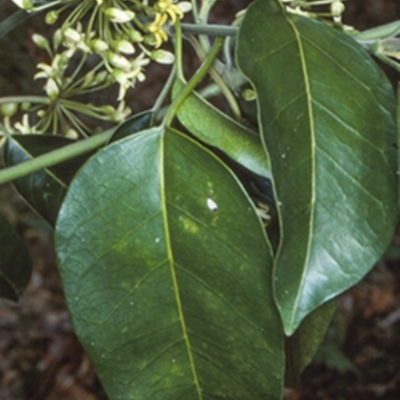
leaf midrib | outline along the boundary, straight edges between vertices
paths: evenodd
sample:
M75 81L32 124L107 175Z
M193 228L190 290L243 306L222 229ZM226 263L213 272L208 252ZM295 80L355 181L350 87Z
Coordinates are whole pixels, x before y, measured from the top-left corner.
M170 262L170 268L176 303L181 324L183 337L185 343L194 382L199 400L203 399L202 393L199 382L192 352L192 348L190 342L187 332L189 332L187 328L179 291L179 287L175 269L175 263L171 243L171 239L169 234L169 230L166 195L165 184L165 143L167 132L163 132L160 136L159 167L160 194L162 213L168 258Z
M307 266L309 261L311 249L311 239L313 235L315 212L315 201L316 197L315 182L316 177L315 170L315 128L314 123L311 91L305 56L300 33L294 23L289 16L285 14L287 20L294 33L298 47L301 66L303 74L307 103L308 114L310 126L311 150L311 184L310 213L309 230L307 248L304 264L304 266ZM298 307L307 271L307 268L304 268L301 277L300 283L292 310L290 323L287 329L287 334L293 333L292 331L295 324L295 320L297 315L296 311Z

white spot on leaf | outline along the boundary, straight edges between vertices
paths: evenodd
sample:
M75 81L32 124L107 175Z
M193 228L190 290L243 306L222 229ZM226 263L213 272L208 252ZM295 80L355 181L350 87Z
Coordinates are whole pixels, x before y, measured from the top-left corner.
M218 207L218 204L211 198L207 198L206 204L207 202L207 207L208 207L210 211L214 212L217 211Z

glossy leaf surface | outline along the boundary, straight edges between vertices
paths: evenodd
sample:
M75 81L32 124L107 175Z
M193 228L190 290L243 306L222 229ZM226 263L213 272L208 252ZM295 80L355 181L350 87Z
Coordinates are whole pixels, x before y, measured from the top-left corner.
M270 248L261 224L250 201L232 173L208 150L176 131L154 128L116 142L94 156L79 172L71 185L61 210L56 229L56 244L65 292L77 334L94 364L103 385L110 399L194 400L203 399L279 399L282 391L284 365L282 327L272 296Z
M31 273L31 259L28 251L18 234L14 229L2 215L0 215L0 293L0 297L8 299L8 300L17 301L20 295L26 287L29 281Z
M110 140L110 143L124 138L128 136L141 131L149 128L151 120L152 115L152 111L144 111L133 116L129 118L125 121L119 125L113 134Z
M258 1L250 4L239 33L237 60L240 67L253 84L258 94L259 121L263 131L263 139L270 158L281 228L281 240L276 260L276 297L287 334L292 334L306 316L317 307L353 285L362 278L382 254L390 242L397 221L396 142L395 100L390 83L365 51L350 37L317 21L296 15L287 15L278 1Z
M298 384L298 380L305 367L311 362L319 348L325 336L336 309L336 301L333 300L324 304L315 310L304 319L299 327L293 335L286 339L285 348L286 357L285 382L285 387L294 387Z
M18 191L32 207L36 211L43 217L54 227L56 218L67 188L72 178L79 168L87 159L91 153L77 157L44 170L38 171L18 179L13 182ZM61 137L54 136L34 135L13 135L5 141L4 150L4 162L7 167L13 166L56 149L61 148L74 142L73 140Z
M186 129L196 137L205 143L215 147L222 151L233 160L259 175L270 178L270 169L268 159L263 149L261 140L258 134L248 129L221 112L208 102L196 93L192 93L185 101L178 112L178 116L179 120ZM174 91L175 95L181 91L184 83L178 80L174 84Z

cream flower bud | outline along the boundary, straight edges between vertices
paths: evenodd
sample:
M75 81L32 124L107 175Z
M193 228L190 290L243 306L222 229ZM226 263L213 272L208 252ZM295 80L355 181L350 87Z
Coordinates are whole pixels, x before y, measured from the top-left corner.
M52 25L53 24L58 20L59 14L59 13L53 10L46 13L45 20L48 25Z
M31 107L31 103L26 101L25 101L21 103L21 110L25 112L29 111L30 107Z
M59 89L57 84L53 78L49 78L46 83L44 87L45 90L47 95L49 96L49 98L53 100L57 98L59 93Z
M330 9L332 16L337 17L341 16L345 9L345 5L340 1L335 1L330 5Z
M62 30L61 29L57 29L54 34L53 37L53 42L55 50L57 50L59 46L62 42L63 38Z
M95 75L94 84L100 84L106 81L108 74L108 72L106 71L101 71Z
M248 101L252 101L256 99L257 97L255 91L251 89L244 89L241 94L243 100Z
M125 23L130 21L135 18L135 13L132 11L128 10L124 10L117 8L111 7L106 10L105 13L111 22L118 23Z
M0 107L0 115L4 116L5 117L11 117L16 113L18 109L18 105L15 103L7 103L5 104L1 104Z
M31 0L11 0L20 8L26 10L33 10L34 8L33 4L32 4Z
M80 42L81 40L81 35L78 31L71 28L68 28L63 31L64 37L65 40L70 43L76 44Z
M48 49L49 47L49 43L47 39L43 36L35 33L35 34L32 35L32 39L35 44L39 47L43 49Z
M160 49L151 52L150 57L155 61L161 64L171 64L174 62L175 58L174 54L168 51L167 51Z
M177 3L177 7L184 13L186 13L192 10L192 5L191 3L186 1L182 1L182 2Z
M115 67L125 71L129 71L131 69L131 65L128 59L118 54L110 52L108 52L106 56L107 60Z
M132 54L135 52L135 48L134 47L129 41L125 40L119 40L115 45L115 49L119 52L126 54Z
M105 51L109 48L108 44L104 41L100 39L95 39L91 41L91 47L95 52L100 53Z
M100 109L101 112L108 116L114 114L116 111L114 107L110 105L104 105L106 106L101 106Z
M128 33L129 37L132 41L136 43L138 42L142 42L143 40L143 35L138 31L134 29L130 29L127 33Z
M75 129L71 128L69 128L65 135L68 138L73 139L77 139L79 138L79 134L78 133Z
M86 74L83 81L83 87L88 87L86 86L92 85L95 79L95 72L92 70L87 73Z

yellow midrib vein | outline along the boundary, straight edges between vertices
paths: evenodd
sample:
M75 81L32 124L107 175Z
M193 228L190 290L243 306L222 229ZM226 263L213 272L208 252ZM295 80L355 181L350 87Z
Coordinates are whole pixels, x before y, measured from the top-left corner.
M311 93L304 51L299 32L291 19L287 16L287 20L292 28L298 44L299 53L304 79L305 88L307 100L308 116L310 123L311 147L311 169L312 173L311 180L311 185L312 192L311 199L311 204L314 205L315 201L315 130L313 116L313 110L311 102ZM307 250L304 265L307 266L310 255L311 238L313 234L314 218L314 206L311 206ZM305 278L305 274L306 268L304 268L301 278L301 283L293 306L293 310L297 310L298 304L300 300L301 289L303 286ZM292 315L290 323L290 327L293 327L296 312L292 312Z
M160 197L162 200L162 211L165 235L167 248L168 258L170 261L170 267L175 297L182 328L183 336L185 342L192 374L199 400L202 400L203 398L195 366L189 338L187 334L187 328L180 297L178 283L174 266L174 259L170 241L168 218L167 214L165 194L165 161L164 156L165 150L164 148L166 136L166 131L164 134L160 135L160 149L159 158L160 184Z

